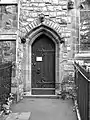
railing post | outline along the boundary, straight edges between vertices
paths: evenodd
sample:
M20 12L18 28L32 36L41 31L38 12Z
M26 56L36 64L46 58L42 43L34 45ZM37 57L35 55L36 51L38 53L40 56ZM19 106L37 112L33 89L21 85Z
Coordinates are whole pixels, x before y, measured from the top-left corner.
M88 82L88 90L87 88L88 94L88 103L87 108L88 110L87 109L88 113L88 120L90 120L90 98L89 100L90 96L90 82ZM89 78L90 78L90 77L89 76Z
M90 96L90 71L83 68L79 65L80 64L75 63L75 83L78 88L77 90L76 88L77 94L77 101L78 107L80 114L82 120L89 120L90 118L89 119L90 113L90 105L89 107L90 102L89 97L90 99L89 94Z

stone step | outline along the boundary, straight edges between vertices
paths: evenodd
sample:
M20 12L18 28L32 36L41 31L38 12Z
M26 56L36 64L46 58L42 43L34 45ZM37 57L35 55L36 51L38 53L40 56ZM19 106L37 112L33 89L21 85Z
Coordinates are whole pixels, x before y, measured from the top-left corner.
M56 95L25 95L22 97L27 98L46 98L53 99L57 99L59 97Z

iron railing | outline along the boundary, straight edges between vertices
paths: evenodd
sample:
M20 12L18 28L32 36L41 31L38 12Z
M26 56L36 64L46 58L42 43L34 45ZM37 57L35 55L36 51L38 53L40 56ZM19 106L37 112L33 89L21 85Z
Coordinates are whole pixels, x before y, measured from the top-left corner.
M82 67L78 64L76 63L74 64L75 68L75 82L76 86L77 90L76 88L77 96L77 102L79 111L81 118L81 120L89 120L90 119L89 117L90 111L89 113L90 109L90 105L89 107L90 102L89 97L90 99L89 85L90 87L90 79L89 81L90 76L89 71L87 71Z
M9 63L5 63L0 65L0 106L4 103L6 98L8 98L9 95L11 91L11 82L12 68L12 63L11 62Z

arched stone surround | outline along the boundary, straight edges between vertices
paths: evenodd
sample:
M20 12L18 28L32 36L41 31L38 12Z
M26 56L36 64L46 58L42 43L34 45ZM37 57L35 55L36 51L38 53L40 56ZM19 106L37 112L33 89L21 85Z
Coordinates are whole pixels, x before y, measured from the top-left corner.
M44 34L49 37L51 38L51 41L52 39L55 44L56 48L55 52L56 50L55 62L56 60L55 67L56 71L55 72L55 83L58 83L56 84L60 83L59 77L60 71L59 63L60 57L60 45L62 41L61 39L62 39L60 35L61 34L57 34L59 33L49 25L45 24L45 22L43 23L38 24L40 25L35 25L37 26L33 28L28 30L28 32L25 32L27 33L23 36L26 40L24 55L25 56L24 59L24 70L25 68L24 72L25 70L24 78L23 83L24 81L24 87L25 91L29 91L27 92L31 91L31 70L32 72L31 67L31 50L32 44L36 39L38 37L43 34ZM25 29L27 29L26 27Z
M62 40L63 36L61 32L62 32L62 29L60 25L58 25L60 24L49 19L44 18L44 21L41 23L38 17L38 19L37 19L32 22L31 22L24 26L19 29L19 36L21 37L25 37L29 35L35 28L36 30L36 27L38 27L42 24L49 27L50 28L54 30L54 33L55 31L58 35L58 37L59 35Z

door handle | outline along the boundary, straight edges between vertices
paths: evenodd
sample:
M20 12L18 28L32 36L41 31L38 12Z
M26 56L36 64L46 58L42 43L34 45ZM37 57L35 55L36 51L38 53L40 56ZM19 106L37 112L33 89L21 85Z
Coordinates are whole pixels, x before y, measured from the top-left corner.
M40 68L38 68L36 72L38 74L40 74Z
M37 63L32 63L33 66L37 65L35 64Z

